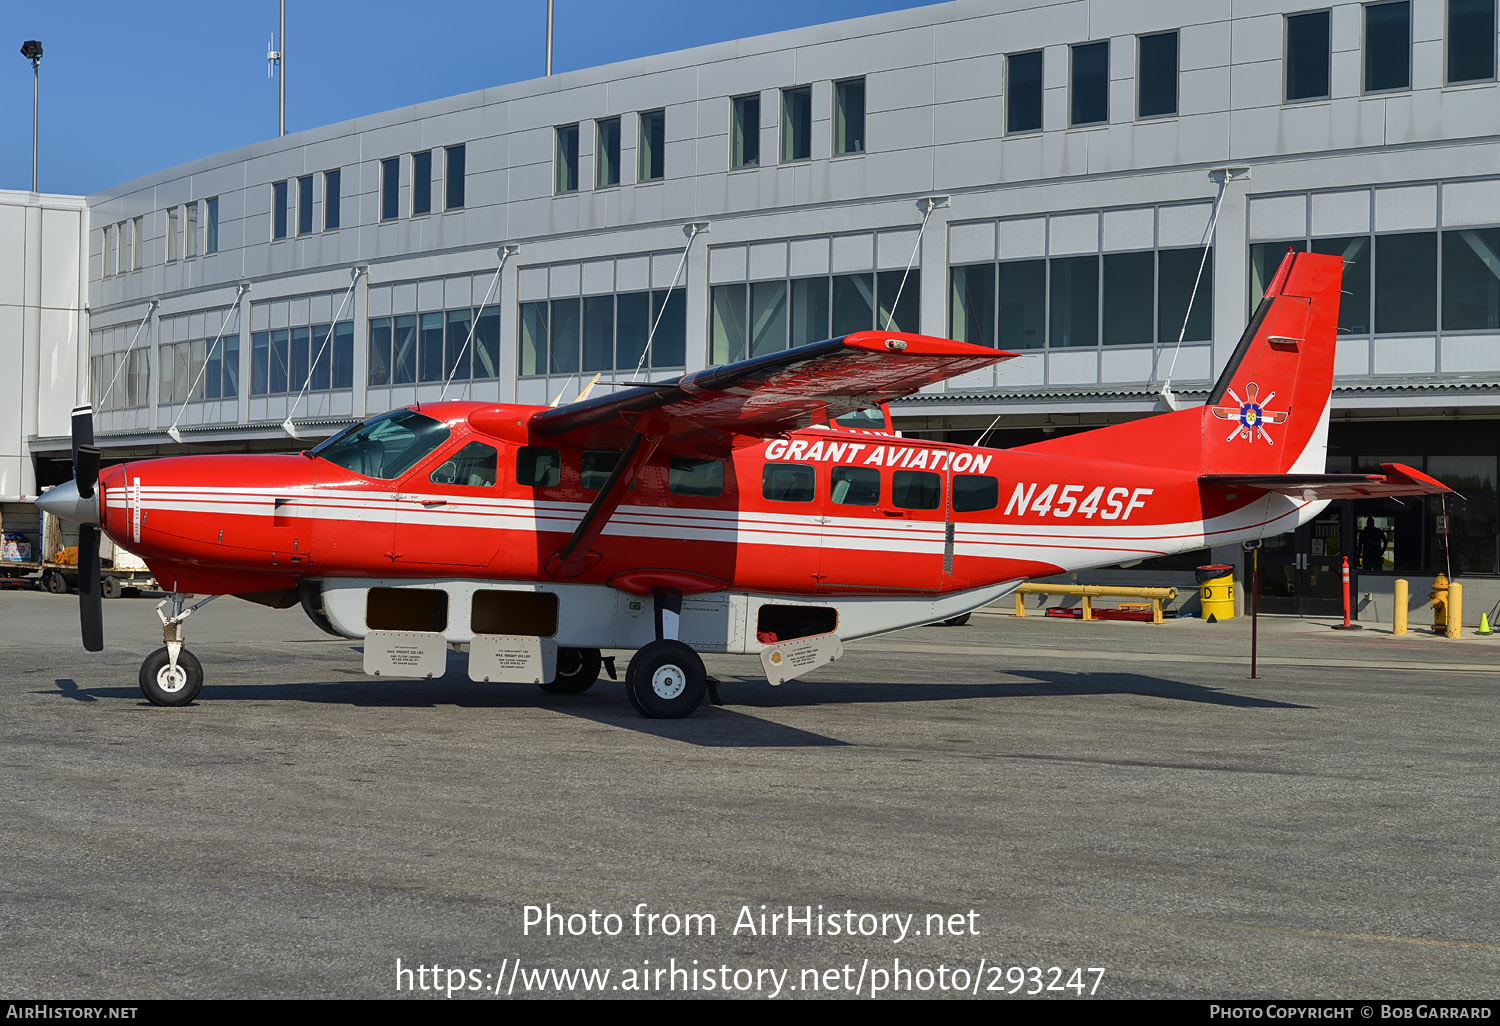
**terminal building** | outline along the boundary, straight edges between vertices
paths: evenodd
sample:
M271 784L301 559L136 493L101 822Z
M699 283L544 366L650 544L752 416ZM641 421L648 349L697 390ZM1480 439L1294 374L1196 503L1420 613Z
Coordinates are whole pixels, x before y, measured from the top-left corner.
M1403 461L1450 483L1462 497L1339 503L1261 553L1261 610L1314 614L1337 609L1339 564L1348 556L1367 615L1380 617L1394 576L1462 575L1484 608L1500 597L1500 97L1496 0L1381 0L1310 5L1282 0L964 0L704 47L488 89L275 138L81 197L0 193L0 356L20 373L0 411L0 501L22 501L69 476L68 408L91 398L106 462L169 452L296 451L362 417L441 396L540 403L647 378L655 379L856 330L889 326L1014 350L1022 357L952 380L892 405L896 427L909 434L1004 447L1202 401L1287 248L1342 254L1345 261L1328 470L1348 473ZM1243 561L1237 546L1119 571L1137 582L1190 584L1193 564Z

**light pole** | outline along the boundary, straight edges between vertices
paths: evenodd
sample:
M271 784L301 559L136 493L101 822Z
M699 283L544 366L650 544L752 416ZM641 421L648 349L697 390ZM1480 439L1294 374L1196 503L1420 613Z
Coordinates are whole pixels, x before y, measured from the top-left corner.
M39 89L39 63L43 55L43 46L38 40L26 40L21 47L21 54L32 62L34 74L33 119L32 177L31 188L32 193L37 192L38 111Z

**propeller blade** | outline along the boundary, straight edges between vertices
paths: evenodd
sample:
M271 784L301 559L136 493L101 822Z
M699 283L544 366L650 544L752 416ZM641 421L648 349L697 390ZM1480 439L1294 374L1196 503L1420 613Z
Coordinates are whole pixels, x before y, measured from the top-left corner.
M76 450L74 468L75 481L79 495L85 499L92 498L98 479L101 457L100 449L92 445L82 445Z
M73 457L76 463L78 452L81 446L91 446L95 443L92 416L92 407L88 405L73 408L71 419L71 433Z
M100 533L98 526L80 525L78 551L78 587L83 645L86 650L93 652L102 651L103 645L102 600L99 561Z

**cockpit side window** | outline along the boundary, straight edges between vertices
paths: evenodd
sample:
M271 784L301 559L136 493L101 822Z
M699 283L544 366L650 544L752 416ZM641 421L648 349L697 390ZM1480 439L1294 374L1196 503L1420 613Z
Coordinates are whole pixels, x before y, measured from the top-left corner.
M457 452L452 454L431 473L430 479L433 483L466 487L494 487L497 477L498 455L496 449L482 442L471 441Z
M449 427L430 417L408 410L397 410L371 419L320 444L309 454L369 478L391 480L399 477L448 440L451 433Z
M517 456L517 482L523 486L542 487L557 487L561 479L561 456L559 450L543 447L526 446L519 449Z

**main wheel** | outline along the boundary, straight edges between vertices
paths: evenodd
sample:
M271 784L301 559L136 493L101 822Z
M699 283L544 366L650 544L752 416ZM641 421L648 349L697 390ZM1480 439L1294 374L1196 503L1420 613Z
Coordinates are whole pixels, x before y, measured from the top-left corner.
M598 679L602 665L600 650L592 649L560 648L557 653L555 676L552 681L539 684L544 691L555 694L580 694L587 691Z
M182 706L191 703L200 691L203 681L203 672L199 660L185 648L179 651L175 672L171 665L168 650L164 646L149 654L142 664L139 674L139 685L146 698L154 704L165 706Z
M942 625L947 626L962 626L968 624L972 613L964 613L964 614L941 621Z
M112 576L106 576L103 580L101 586L102 597L106 599L116 599L120 598L123 592L123 588L118 579Z
M66 594L69 590L66 578L60 571L50 571L47 575L44 583L47 591L53 594Z
M652 718L680 718L691 714L701 702L706 691L707 675L700 657L688 646L677 640L655 640L639 650L629 664L626 675L626 689L633 706L644 716Z

